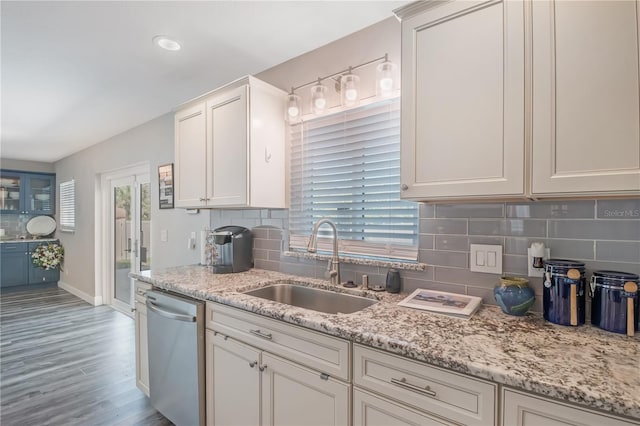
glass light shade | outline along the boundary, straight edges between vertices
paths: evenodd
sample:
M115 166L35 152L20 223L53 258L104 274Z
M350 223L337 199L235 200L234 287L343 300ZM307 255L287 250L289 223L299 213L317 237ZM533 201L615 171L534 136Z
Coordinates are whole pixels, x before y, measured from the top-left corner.
M287 96L287 105L286 114L287 118L290 122L294 122L299 120L302 114L302 110L300 104L300 97L292 93Z
M171 51L176 51L181 49L181 45L175 40L167 36L162 35L158 35L153 37L153 42L163 49Z
M311 87L311 107L312 111L316 114L322 114L326 112L327 106L327 99L326 97L327 87L319 83Z
M376 71L376 93L378 96L387 97L393 93L395 77L395 74L397 67L395 64L389 61L385 61L377 66Z
M359 76L352 74L347 74L342 76L340 80L341 84L341 99L342 105L347 106L353 106L359 104Z

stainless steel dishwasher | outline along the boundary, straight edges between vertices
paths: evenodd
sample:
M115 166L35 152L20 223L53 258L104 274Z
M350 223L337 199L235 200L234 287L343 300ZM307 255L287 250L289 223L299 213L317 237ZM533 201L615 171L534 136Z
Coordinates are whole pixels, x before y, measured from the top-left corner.
M204 327L204 303L156 290L148 290L147 294L149 373L150 401L152 406L178 426L189 426L204 425L205 414Z

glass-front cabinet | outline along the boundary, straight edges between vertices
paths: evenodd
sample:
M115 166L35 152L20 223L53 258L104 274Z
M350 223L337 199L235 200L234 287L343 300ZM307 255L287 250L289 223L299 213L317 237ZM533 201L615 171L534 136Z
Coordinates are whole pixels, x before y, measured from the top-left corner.
M51 215L55 214L55 175L44 173L30 173L7 170L0 170L0 212L4 214L20 214Z

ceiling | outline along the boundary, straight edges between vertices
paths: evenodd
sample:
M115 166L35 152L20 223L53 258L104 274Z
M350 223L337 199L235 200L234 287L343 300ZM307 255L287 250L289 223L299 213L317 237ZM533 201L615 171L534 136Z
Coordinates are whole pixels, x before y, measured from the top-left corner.
M392 16L392 10L408 1L114 1L1 1L1 130L0 155L4 158L53 162L168 112L178 104L247 74L254 74L382 20ZM171 35L182 43L180 52L164 51L152 43L152 37L159 34Z

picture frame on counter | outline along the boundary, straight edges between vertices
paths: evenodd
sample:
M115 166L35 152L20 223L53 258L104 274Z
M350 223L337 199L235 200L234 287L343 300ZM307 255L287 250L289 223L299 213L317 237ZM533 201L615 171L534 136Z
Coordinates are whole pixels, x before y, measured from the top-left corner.
M482 301L480 297L438 291L427 289L417 289L410 295L398 303L398 305L457 317L467 319L471 317L481 305Z
M173 173L173 163L170 163L158 166L159 188L159 209L174 209L174 196Z

